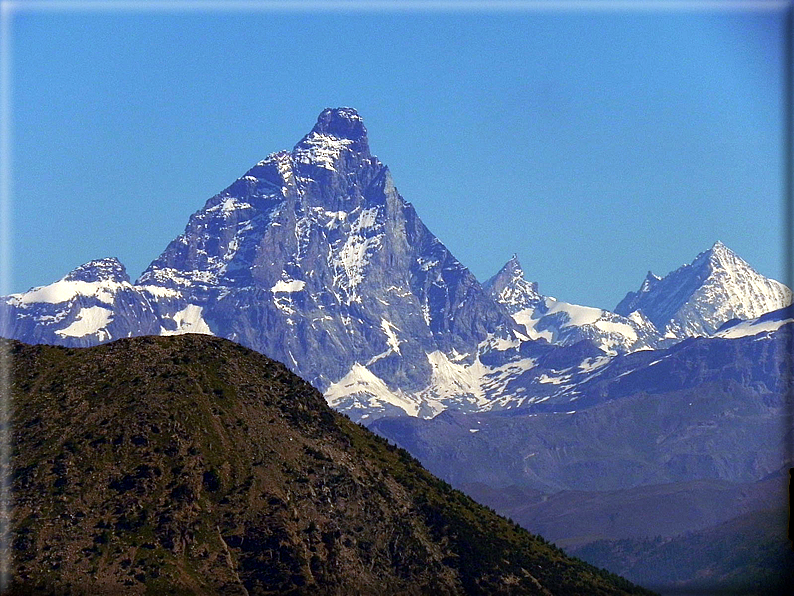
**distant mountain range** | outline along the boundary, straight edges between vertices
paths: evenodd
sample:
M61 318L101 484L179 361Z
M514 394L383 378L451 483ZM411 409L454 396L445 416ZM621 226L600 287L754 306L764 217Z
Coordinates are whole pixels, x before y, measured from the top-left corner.
M791 404L786 367L790 364L793 323L788 312L784 331L737 338L693 338L665 350L642 351L614 358L593 372L567 367L568 362L538 365L557 373L557 377L544 376L543 380L557 380L556 391L529 405L505 411L469 412L447 411L429 421L413 417L385 418L375 421L370 427L412 452L434 473L458 486L479 482L494 486L520 485L547 492L566 490L620 490L643 485L693 481L706 478L735 482L752 482L778 470L786 461L786 422Z
M572 304L542 294L514 256L493 278L481 284L424 225L413 206L398 193L388 168L371 154L364 122L354 109L324 109L311 131L290 150L270 154L191 216L186 227L133 283L116 258L89 261L50 285L0 298L1 335L25 342L84 347L138 335L210 334L232 340L282 362L322 392L331 406L404 447L442 478L506 507L501 491L537 491L548 496L576 490L610 494L611 504L628 497L622 492L671 485L652 494L694 495L691 483L710 481L752 484L790 464L786 417L792 405L786 384L791 377L792 329L791 291L779 282L766 278L719 241L665 278L649 273L637 292L629 292L613 311ZM562 521L551 534L585 549L587 543ZM617 532L593 540L625 539ZM683 516L676 527L695 529ZM725 508L716 517L730 519Z
M489 411L531 404L578 384L618 354L667 347L690 336L709 336L728 321L753 319L791 303L791 291L778 282L765 278L720 242L661 280L650 273L638 292L630 292L613 312L571 304L539 294L537 284L528 282L516 257L482 286L423 224L412 205L399 196L386 166L370 153L366 129L359 114L351 108L324 109L312 130L291 150L271 154L192 215L184 232L132 284L122 264L111 258L86 263L51 285L2 298L4 336L27 342L86 347L122 337L152 334L206 333L228 338L277 359L325 393L330 404L357 420L370 421L386 415L433 416L444 410ZM548 360L569 362L570 371L560 376Z

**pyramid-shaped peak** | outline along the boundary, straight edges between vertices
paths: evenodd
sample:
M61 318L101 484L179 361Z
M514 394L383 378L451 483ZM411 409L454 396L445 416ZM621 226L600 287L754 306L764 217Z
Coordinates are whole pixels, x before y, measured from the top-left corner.
M505 264L496 274L483 284L486 289L496 287L498 292L503 288L513 283L517 280L524 280L524 273L518 258L515 252L510 259Z
M713 245L707 252L714 256L725 256L736 257L737 255L728 247L725 244L718 240Z
M483 286L495 300L505 306L510 313L534 307L543 299L538 290L537 282L530 282L525 279L523 270L516 254L512 256L497 274L483 284Z
M710 249L699 254L692 263L692 266L696 267L700 264L706 264L713 269L732 269L737 267L753 269L752 267L722 242L717 240Z
M92 283L103 281L111 281L119 283L125 282L129 283L130 279L123 264L116 257L109 257L90 261L76 268L65 276L63 280L70 281L80 281Z
M496 276L500 276L514 278L524 278L524 273L521 264L515 252Z
M355 141L366 139L367 132L361 117L354 108L346 107L338 108L327 108L321 112L313 129L311 132L334 137L341 139L349 139Z

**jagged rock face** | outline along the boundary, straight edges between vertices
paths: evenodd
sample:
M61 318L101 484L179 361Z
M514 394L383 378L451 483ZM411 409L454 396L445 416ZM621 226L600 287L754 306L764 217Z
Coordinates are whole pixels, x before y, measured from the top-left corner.
M186 229L143 274L139 283L180 290L185 302L202 307L202 314L213 333L239 342L282 361L323 390L359 363L389 383L410 390L426 386L432 373L426 354L435 351L475 354L478 344L494 333L510 335L513 323L482 289L472 274L427 230L411 205L398 194L387 167L370 154L366 130L359 115L350 108L323 111L312 131L289 152L276 153L263 160L192 216Z
M698 255L692 263L681 267L661 279L650 272L637 292L629 292L615 309L616 313L626 316L635 311L642 311L666 337L683 338L689 336L710 335L726 322L736 318L745 320L757 318L765 313L782 308L792 303L792 291L782 284L760 274L721 242L716 242L712 248Z
M607 354L624 353L644 349L661 347L661 339L654 325L639 312L626 317L601 309L571 304L539 294L537 282L527 282L517 256L513 256L501 270L483 286L495 300L505 308L529 339L542 339L554 344L570 346L582 341L591 341Z

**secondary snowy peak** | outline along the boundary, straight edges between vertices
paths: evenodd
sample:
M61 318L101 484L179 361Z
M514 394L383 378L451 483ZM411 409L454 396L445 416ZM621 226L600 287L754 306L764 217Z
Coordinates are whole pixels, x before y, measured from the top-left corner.
M133 288L123 265L115 258L104 259L91 261L76 268L59 280L48 285L32 288L26 292L11 295L5 298L9 302L24 307L41 303L57 305L71 302L76 299L81 298L94 300L106 304L112 304L115 296L119 291Z
M90 283L108 281L118 283L129 283L130 279L123 264L115 258L111 257L92 261L78 267L72 271L63 278L64 281L78 281Z
M649 273L638 292L631 292L617 305L615 312L624 316L640 310L666 337L682 339L689 336L711 335L724 323L733 319L754 319L768 312L782 308L791 304L792 296L791 290L781 283L763 276L722 243L718 241L710 249L699 254L692 263L683 266L661 279Z
M543 298L538 291L538 286L536 282L530 282L525 279L524 272L515 253L498 273L483 284L483 288L490 293L491 297L504 306L511 315L519 311L536 307L542 302Z
M45 343L75 346L87 346L130 335L155 334L161 329L147 293L131 284L123 265L115 257L91 261L78 267L56 282L5 297L0 302L2 325L0 332L3 336L15 338L31 343Z
M542 339L556 345L571 345L584 340L591 341L608 355L658 347L658 333L653 324L639 313L626 318L602 309L576 305L540 295L537 282L528 282L516 254L483 287L489 292L492 298L503 306L530 339Z

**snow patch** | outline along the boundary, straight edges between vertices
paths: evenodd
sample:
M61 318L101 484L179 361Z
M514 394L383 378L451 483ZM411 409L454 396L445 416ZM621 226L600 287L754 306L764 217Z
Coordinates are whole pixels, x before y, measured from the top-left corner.
M296 162L306 164L312 164L331 171L335 170L335 165L342 153L349 145L353 143L352 139L339 138L323 134L316 132L312 132L296 147L293 153Z
M592 324L599 320L603 314L602 309L591 307L580 306L548 298L547 297L546 302L548 309L545 315L550 315L558 312L562 312L568 315L568 325L579 326Z
M275 294L278 293L290 293L302 291L305 286L305 282L302 280L280 280L271 288L271 292Z
M176 290L162 286L150 285L138 286L140 290L156 298L178 298L181 294Z
M486 339L478 345L480 350L489 349L497 351L505 351L519 347L521 343L519 339L500 336L490 333L489 332Z
M634 328L632 328L629 324L605 320L604 319L596 321L595 326L599 329L606 332L622 336L630 341L634 342L638 340L638 336Z
M113 312L109 309L97 306L81 308L77 315L75 320L67 327L61 330L56 330L55 333L62 337L81 337L96 334L100 342L110 338L110 335L105 328L112 320Z
M439 399L470 395L479 401L483 400L484 394L482 387L482 378L488 370L477 358L472 364L466 365L453 362L441 351L437 350L426 354L432 370L431 382L429 388L432 395Z
M537 379L538 382L544 384L551 384L558 385L563 383L567 379L564 377L551 377L545 374L541 374Z
M525 328L527 336L532 340L544 339L551 343L554 341L554 335L550 329L537 330L536 327L543 315L537 313L535 308L526 308L511 315L515 322Z
M205 213L210 213L220 211L222 217L227 218L233 212L245 209L251 209L252 205L244 201L240 201L234 197L227 197L221 202L205 210ZM255 180L257 179L251 178Z
M433 259L427 259L423 257L419 257L417 260L421 271L427 271L438 266L440 261Z
M381 327L387 337L387 343L391 351L401 355L399 346L401 342L394 331L401 331L390 322L383 318L381 322Z
M63 279L49 285L34 288L25 293L13 294L8 296L23 306L36 303L61 304L79 296L88 297L94 297L101 302L108 304L113 304L115 293L122 289L131 289L132 285L126 282L104 281L100 282L68 281Z
M340 274L335 281L346 287L352 299L357 298L356 289L363 281L364 271L369 262L369 256L380 247L383 235L364 237L357 234L351 234L348 238L337 256L333 260L333 267L345 275L347 283L343 282Z
M786 318L788 319L763 321L745 321L715 334L716 337L732 339L749 336L757 335L763 333L770 333L776 331L786 324L794 323L794 318Z
M183 309L174 313L171 317L176 324L177 330L171 330L161 329L161 335L167 336L191 333L214 335L206 322L203 318L203 307L191 304Z
M396 392L390 390L385 382L360 363L355 363L344 377L329 387L324 394L327 403L333 408L340 406L343 402L355 396L363 397L367 403L363 407L370 408L387 405L393 406L401 409L411 416L418 416L420 405L417 400L405 395L400 389Z
M612 360L609 356L601 356L603 357L589 358L583 361L578 367L581 371L586 372L590 372L599 368L600 368Z

